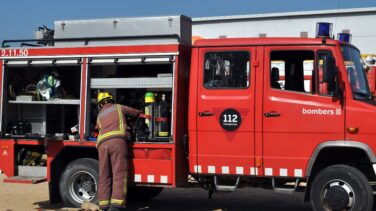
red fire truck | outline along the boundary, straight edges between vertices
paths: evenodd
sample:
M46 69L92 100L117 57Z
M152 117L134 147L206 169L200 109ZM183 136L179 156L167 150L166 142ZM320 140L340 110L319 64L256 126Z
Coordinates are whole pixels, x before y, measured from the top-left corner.
M7 177L4 181L32 183L48 180L51 203L61 202L78 207L83 200L96 201L98 174L98 157L93 132L97 111L95 99L99 91L108 91L115 96L116 102L140 109L152 116L150 120L130 118L132 138L128 141L130 148L129 196L148 198L158 195L164 188L201 186L209 190L210 195L213 191L233 191L237 188L246 186L271 188L279 192L305 191L305 200L310 201L315 210L371 210L373 205L373 185L376 178L375 137L376 104L371 94L358 49L349 43L331 39L327 28L320 29L317 38L237 38L203 39L191 44L191 19L184 16L129 18L71 21L56 21L54 31L41 27L36 40L6 40L2 43L0 64L0 127L1 131L0 150L0 169Z

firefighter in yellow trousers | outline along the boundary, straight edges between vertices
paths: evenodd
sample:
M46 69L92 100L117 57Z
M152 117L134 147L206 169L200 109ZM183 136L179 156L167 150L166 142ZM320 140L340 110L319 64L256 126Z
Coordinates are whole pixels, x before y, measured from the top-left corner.
M112 211L125 209L127 189L128 159L128 148L125 137L130 135L127 133L126 116L130 115L136 117L140 115L141 111L125 106L114 103L113 98L108 92L100 92L98 95L98 99L97 103L100 111L97 117L96 128L98 129L99 133L97 140L97 146L99 157L99 176L98 193L99 207L103 210Z

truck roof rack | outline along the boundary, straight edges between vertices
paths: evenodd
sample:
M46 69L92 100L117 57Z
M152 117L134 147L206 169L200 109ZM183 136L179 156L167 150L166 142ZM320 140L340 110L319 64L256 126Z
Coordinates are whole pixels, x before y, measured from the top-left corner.
M181 44L190 46L192 41L192 23L191 18L183 15L177 15L173 16L147 17L120 18L104 19L54 21L53 38L14 40L4 40L1 47L6 47L10 43L20 43L24 46L34 47L43 46L71 47L84 46L104 46L127 45L169 44Z
M176 43L180 43L180 39L179 35L175 34L170 34L172 35L165 35L131 36L127 36L105 37L86 37L76 38L44 39L27 39L7 40L3 40L1 45L3 48L9 46L6 44L15 43L21 43L21 46L36 47L46 46L45 45L37 44L41 42L48 43L50 43L49 46L59 46L64 47L64 43L68 44L69 43L80 43L79 45L83 46L94 45L90 42L94 42L94 41L103 43L107 41L126 40L130 43L134 40L151 40L158 39L175 40Z

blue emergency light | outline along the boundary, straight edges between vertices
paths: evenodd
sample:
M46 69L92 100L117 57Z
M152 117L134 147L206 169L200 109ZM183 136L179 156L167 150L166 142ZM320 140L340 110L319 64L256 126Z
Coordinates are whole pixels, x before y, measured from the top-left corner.
M349 33L338 33L337 38L338 40L348 43L352 42L351 41L352 35Z
M316 37L326 37L330 38L332 35L332 23L322 22L318 22L316 25Z

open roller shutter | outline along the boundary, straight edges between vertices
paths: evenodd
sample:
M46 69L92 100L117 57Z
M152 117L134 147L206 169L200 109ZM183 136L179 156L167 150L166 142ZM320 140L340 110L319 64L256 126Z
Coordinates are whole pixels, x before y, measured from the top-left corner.
M69 58L71 59L9 59L5 60L4 64L8 66L23 66L32 65L30 66L36 65L40 66L41 65L77 65L81 64L81 59L77 58L73 59Z
M170 64L174 61L174 57L172 56L157 56L153 57L145 56L141 56L143 57L138 57L120 58L122 57L116 58L93 58L89 59L89 63L94 65L99 64L148 64Z

